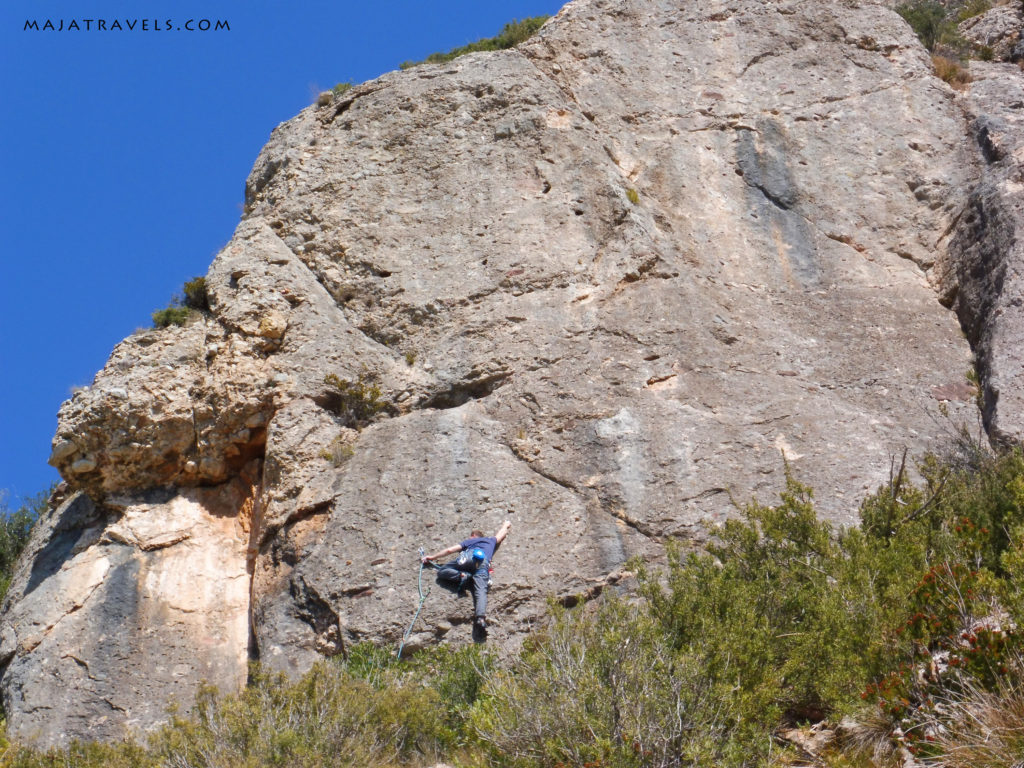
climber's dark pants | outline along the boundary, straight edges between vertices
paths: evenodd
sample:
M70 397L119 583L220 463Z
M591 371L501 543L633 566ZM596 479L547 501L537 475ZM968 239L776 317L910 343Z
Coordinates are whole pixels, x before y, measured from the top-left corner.
M489 569L486 564L477 569L471 578L470 586L474 599L475 606L474 613L474 617L484 617L486 613L487 601L487 594L489 586Z
M441 586L453 592L457 592L461 586L464 573L455 567L454 563L449 563L439 567L436 576L436 582Z
M487 563L472 573L468 574L469 578L465 585L474 596L474 617L480 617L486 616L487 596L489 581L489 569ZM463 576L468 575L455 567L453 562L439 567L436 579L438 584L452 591L458 590Z

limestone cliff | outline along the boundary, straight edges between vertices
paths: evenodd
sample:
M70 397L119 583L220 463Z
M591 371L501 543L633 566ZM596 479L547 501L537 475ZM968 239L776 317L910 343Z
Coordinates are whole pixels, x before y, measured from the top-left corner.
M1024 441L1024 77L1019 66L1007 63L971 62L972 83L964 103L971 120L971 134L984 161L979 183L973 188L966 208L956 221L950 246L959 275L956 309L970 341L977 351L978 370L983 384L983 414L987 430L995 441L1010 444Z
M665 2L658 0L574 0L521 48L386 74L276 128L247 181L246 214L207 274L211 311L185 327L137 333L118 346L93 385L62 406L52 459L74 491L35 534L3 610L0 687L13 735L49 744L75 737L109 737L159 721L169 700L190 701L200 680L238 687L249 658L293 672L362 640L396 642L416 608L417 547L437 549L510 517L515 527L499 553L491 597L492 641L513 648L544 613L547 596L571 605L619 583L628 557L657 558L667 537L701 541L740 499L771 500L786 466L816 485L821 511L839 524L855 522L859 497L887 478L892 454L941 448L955 420L972 420L971 355L956 314L981 352L987 419L1007 439L1021 438L1019 327L1002 324L1020 310L1012 278L1019 280L1020 155L1018 106L988 102L984 84L1003 79L1020 89L1020 69L989 64L976 92L961 97L932 75L928 56L905 23L884 5L844 0ZM437 593L428 600L410 646L468 641L468 606ZM993 260L1007 277L990 286Z

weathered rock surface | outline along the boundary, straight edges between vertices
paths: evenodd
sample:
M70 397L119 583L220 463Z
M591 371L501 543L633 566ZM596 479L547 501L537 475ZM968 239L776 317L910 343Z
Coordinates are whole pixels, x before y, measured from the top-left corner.
M38 525L6 599L0 641L0 663L5 664L4 703L9 714L8 733L15 739L51 744L78 738L114 737L161 722L173 702L190 707L202 680L227 689L239 688L246 680L249 636L249 581L247 552L255 486L245 470L232 482L217 488L194 488L110 498L99 508L83 493L75 494Z
M1024 5L1018 0L1013 1L992 8L984 13L961 22L958 26L958 30L962 37L978 46L990 48L993 59L1009 61L1024 59L1024 52L1021 48L1022 41L1021 33L1024 28Z
M985 161L980 182L970 196L969 205L958 219L951 247L960 275L960 290L956 305L963 326L977 352L977 367L983 386L985 424L990 435L1000 442L1011 443L1024 441L1024 74L1017 65L971 62L972 81L966 102L971 118L971 133Z
M819 0L730 0L684 5L657 0L575 0L519 51L482 54L384 76L281 124L261 153L247 182L246 216L208 272L211 313L186 327L135 335L120 345L94 384L62 407L52 461L83 495L54 515L82 520L29 552L4 614L2 695L15 733L47 744L151 724L172 695L187 699L200 677L237 686L249 655L295 673L362 640L397 642L416 608L417 548L438 549L511 517L515 527L498 555L490 612L493 642L513 648L543 614L548 595L572 605L620 582L629 556L657 557L667 536L699 541L742 500L770 501L783 482L784 463L817 486L821 513L840 524L855 522L859 497L886 479L892 454L942 448L954 419L971 418L970 351L948 306L954 303L978 344L1005 351L984 358L986 392L1000 392L997 425L1005 433L1021 414L1000 326L1014 297L986 287L990 261L1003 256L988 227L970 233L964 205L1002 211L1014 189L998 158L983 170L992 196L971 190L981 172L957 95L931 74L929 58L902 19L881 5ZM468 638L469 606L443 595L429 598L409 647ZM128 697L125 680L94 679L123 658L140 665L156 642L183 650ZM198 592L192 612L178 610L169 570L172 563ZM218 590L230 590L229 611L214 605Z
M256 344L240 335L227 333L220 322L198 321L168 333L155 330L134 334L116 347L108 363L90 386L62 405L51 461L71 484L100 499L111 493L174 485L219 484L231 479L249 460L263 454L267 423L276 391L275 368L262 357Z

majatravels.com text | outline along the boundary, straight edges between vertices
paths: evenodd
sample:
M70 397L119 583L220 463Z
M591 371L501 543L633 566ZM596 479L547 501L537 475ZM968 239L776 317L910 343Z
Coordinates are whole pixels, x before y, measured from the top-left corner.
M163 19L91 19L39 19L25 20L23 31L83 31L87 32L150 31L231 31L228 20L192 19L177 21L169 18Z

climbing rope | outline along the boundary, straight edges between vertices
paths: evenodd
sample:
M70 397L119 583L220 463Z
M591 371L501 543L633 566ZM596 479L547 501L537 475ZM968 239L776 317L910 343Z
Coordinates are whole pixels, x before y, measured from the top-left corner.
M412 621L404 635L397 654L397 659L401 660L404 646L410 635L419 616L427 596L431 593L429 588L425 593L423 589L422 575L423 571L427 564L424 560L425 551L422 547L419 549L420 561L418 576L419 605ZM433 567L438 567L433 563L429 563Z

